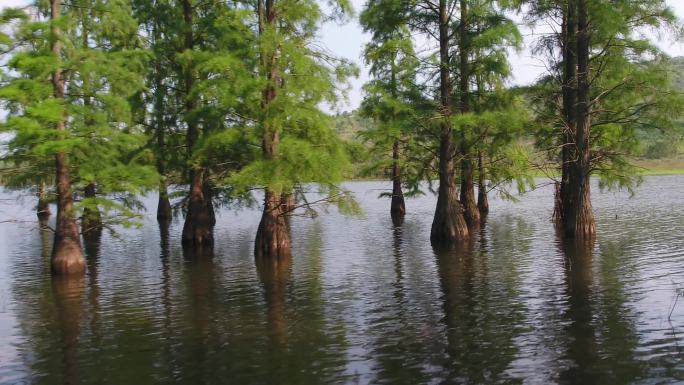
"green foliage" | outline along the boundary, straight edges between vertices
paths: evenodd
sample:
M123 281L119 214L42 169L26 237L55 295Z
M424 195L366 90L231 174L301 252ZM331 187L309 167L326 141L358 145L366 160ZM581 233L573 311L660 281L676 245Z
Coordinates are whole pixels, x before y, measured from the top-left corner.
M7 173L3 172L3 183L10 186L24 187L50 181L54 172L53 160L56 153L68 153L74 189L81 188L90 183L96 183L100 192L105 194L122 193L136 194L155 184L157 180L157 174L147 166L150 154L144 150L146 141L140 128L133 123L130 98L143 87L142 74L149 59L149 53L141 49L137 35L137 23L131 16L130 2L123 0L112 1L82 0L62 7L62 17L54 22L61 28L60 39L62 49L58 57L51 52L51 24L42 19L48 10L38 5L39 16L31 19L24 14L11 24L12 38L12 53L0 92L0 99L10 114L0 129L8 134L7 151L3 156L4 165L14 165ZM63 100L53 97L51 75L58 68L64 73L66 93ZM104 195L93 202L84 203L78 207L108 207L115 203L105 203ZM65 130L55 130L56 124L62 120L66 122ZM19 16L23 13L10 12L4 13Z
M672 12L662 0L647 0L610 2L596 0L588 2L591 30L591 53L590 96L592 112L591 153L591 171L601 178L601 186L609 188L618 187L632 188L640 179L631 177L638 170L630 164L629 159L643 153L643 141L647 138L677 137L676 131L681 132L682 105L682 92L675 87L679 78L673 70L670 61L662 55L644 31L662 30L666 28L681 29ZM540 82L531 93L531 104L537 107L538 128L538 146L547 151L550 159L556 162L560 159L560 150L557 144L565 127L560 118L560 93L561 63L558 59L560 42L546 39L539 46L551 56L553 72ZM563 2L534 1L533 16L545 18L553 17Z
M256 66L256 73L260 75L250 89L258 93L247 99L245 114L247 123L234 129L249 131L241 136L248 139L255 146L267 137L278 138L277 154L250 151L251 157L237 169L228 172L226 181L238 192L256 188L266 188L275 192L288 192L303 184L317 183L326 186L326 191L331 192L339 190L336 185L342 181L349 163L345 144L335 135L333 120L319 108L324 103L335 104L339 95L337 85L345 83L349 77L357 75L358 69L347 61L331 56L313 43L318 29L326 16L318 3L310 0L304 1L279 0L272 3L275 22L268 22L256 15L259 29L254 48L260 59ZM331 17L341 17L341 12L348 8L348 3L339 3ZM344 200L334 199L331 194L330 200L342 204ZM263 99L268 91L274 95L268 99Z

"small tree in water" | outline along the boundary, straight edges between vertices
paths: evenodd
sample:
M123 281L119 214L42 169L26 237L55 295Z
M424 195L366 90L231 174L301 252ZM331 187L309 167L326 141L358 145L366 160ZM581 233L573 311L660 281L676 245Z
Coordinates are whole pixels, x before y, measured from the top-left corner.
M319 49L313 41L325 15L317 2L310 0L258 0L256 5L257 39L259 61L257 69L261 82L260 100L254 109L255 123L252 127L261 142L261 155L230 178L230 183L237 187L260 186L264 187L264 208L256 236L254 253L258 257L279 257L289 255L291 244L286 217L293 207L288 195L298 186L307 183L319 183L334 200L346 197L335 185L342 179L342 172L348 163L344 147L331 130L333 120L319 109L322 102L336 102L336 85L355 73L355 68ZM334 16L339 16L350 10L348 2L335 3Z
M11 70L6 83L0 90L0 100L5 101L10 113L3 129L12 133L6 155L10 161L36 163L45 166L45 159L53 158L57 212L54 246L52 252L52 271L58 274L83 272L85 267L77 219L79 212L91 214L102 208L129 213L123 205L89 196L75 206L74 187L100 186L102 191L126 191L135 193L140 186L156 182L155 173L140 165L140 152L135 153L140 137L130 123L130 107L127 99L141 86L140 74L145 58L135 47L137 27L130 16L130 8L126 1L107 3L85 1L76 5L64 5L54 0L48 3L41 2L24 10L6 10L2 20L18 19L12 34L14 53L8 63Z
M539 88L547 103L534 103L547 107L539 115L546 128L537 138L541 147L550 148L551 157L560 161L561 180L556 191L555 219L567 237L592 238L596 232L590 193L590 175L597 173L604 185L632 187L634 171L625 157L636 150L636 130L667 126L666 120L681 114L681 109L673 108L676 99L666 92L668 79L665 72L658 69L663 59L658 49L642 32L646 29L673 26L676 19L664 0L642 0L626 2L608 2L595 0L527 1L531 7L530 17L555 18L562 27L559 33L541 41L540 50L548 52L554 61L549 67L555 70L551 76L543 80ZM556 141L557 146L550 146L549 137ZM648 59L656 61L646 65Z
M361 16L361 23L365 31L372 33L372 41L366 45L364 55L374 79L363 87L366 93L361 109L364 115L374 119L376 123L375 128L361 133L365 139L373 144L372 151L378 154L380 160L372 166L377 169L384 169L389 165L391 169L392 192L390 213L394 222L401 222L406 212L403 187L408 181L402 175L402 166L408 162L408 153L411 148L412 137L417 133L415 117L416 106L421 95L416 83L416 73L419 63L414 51L410 33L401 14L396 8L401 7L401 3L394 0L379 0L368 2ZM386 154L391 151L388 163Z

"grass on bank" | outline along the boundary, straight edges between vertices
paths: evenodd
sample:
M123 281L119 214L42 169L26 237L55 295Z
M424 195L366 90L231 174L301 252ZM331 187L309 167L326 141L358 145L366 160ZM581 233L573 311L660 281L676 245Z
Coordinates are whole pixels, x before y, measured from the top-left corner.
M670 158L668 159L637 159L632 162L641 169L640 175L648 176L649 175L684 175L684 158Z

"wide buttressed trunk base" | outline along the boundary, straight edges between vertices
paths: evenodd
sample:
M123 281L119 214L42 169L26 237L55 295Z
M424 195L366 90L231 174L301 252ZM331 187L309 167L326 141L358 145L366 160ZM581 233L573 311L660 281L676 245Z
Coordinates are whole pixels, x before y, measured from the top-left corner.
M567 198L565 203L561 203L563 206L563 216L562 220L564 237L587 241L594 239L596 235L596 226L591 201L591 195L590 190L589 179L587 176L578 191L576 186L575 189L567 194L575 193L577 197L581 194L582 198L577 203L573 202L571 198Z
M189 209L184 224L182 235L182 244L184 247L197 246L208 246L213 245L214 240L213 235L214 221L212 220L214 212L206 207L198 207L200 208Z
M439 248L452 247L469 239L469 232L467 224L464 218L463 211L460 203L456 198L455 192L453 188L449 194L441 194L438 198L435 214L432 225L430 238L432 245Z
M212 246L214 241L213 234L213 229L216 221L212 203L211 191L209 186L204 181L204 171L196 171L190 193L190 197L182 234L182 245L185 247L208 246Z
M284 211L282 207L280 194L269 191L266 191L264 210L262 216L256 235L254 253L256 258L289 258L291 255L291 243L289 229Z
M77 233L76 236L60 237L56 235L51 259L51 266L53 274L77 274L85 272L85 260L78 235Z

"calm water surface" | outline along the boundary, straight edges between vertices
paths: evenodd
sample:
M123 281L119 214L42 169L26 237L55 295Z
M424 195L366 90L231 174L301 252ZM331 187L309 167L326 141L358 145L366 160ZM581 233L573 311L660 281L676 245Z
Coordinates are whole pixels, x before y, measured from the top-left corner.
M648 177L632 199L625 193L594 193L599 235L595 243L581 246L560 242L550 222L552 199L550 187L535 190L515 204L492 198L490 216L473 243L454 251L434 253L428 238L436 198L427 196L407 201L408 214L404 225L395 228L389 217L389 201L376 198L389 184L376 182L349 183L365 210L364 217L345 218L332 211L315 219L292 219L293 259L276 264L256 262L251 254L259 210L224 210L219 212L214 250L191 255L182 251L179 237L182 223L160 229L150 211L141 229L122 230L118 240L105 232L100 243L86 244L88 271L83 279L53 280L48 272L51 234L40 230L32 211L33 200L14 201L13 194L0 193L0 221L12 219L26 222L0 224L0 384L302 384L361 383L413 384L434 383L463 384L518 383L541 384L660 384L684 382L684 297L676 303L677 288L684 288L684 177Z

